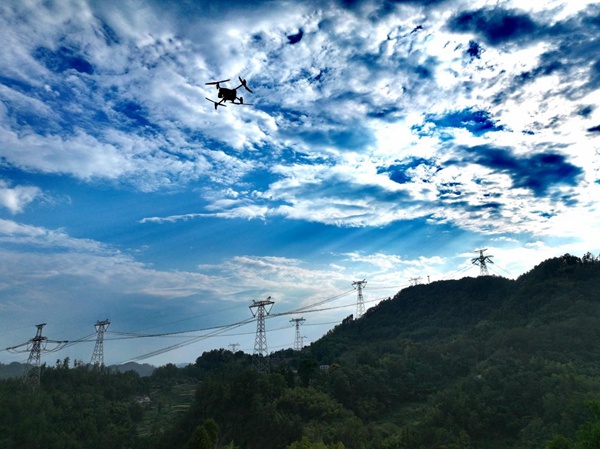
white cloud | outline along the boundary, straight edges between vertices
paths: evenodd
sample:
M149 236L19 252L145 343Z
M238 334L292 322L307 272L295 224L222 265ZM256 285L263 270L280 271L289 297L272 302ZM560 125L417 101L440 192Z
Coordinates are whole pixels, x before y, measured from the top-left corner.
M414 266L420 269L428 269L432 266L444 263L443 259L438 256L430 257L432 258L421 257L415 260L406 260L397 255L393 255L380 253L376 253L368 255L363 254L359 252L345 254L351 261L371 264L377 267L383 271L393 270L408 266Z
M27 205L42 195L42 191L38 187L32 186L19 186L11 187L6 181L0 180L0 206L1 206L7 209L13 214L22 212Z
M107 299L138 295L168 300L198 296L201 292L206 294L207 277L199 273L176 271L160 271L142 263L112 247L93 240L73 238L63 231L21 224L13 221L0 219L0 240L8 249L0 250L0 263L5 268L0 276L0 283L5 291L20 285L18 296L21 300L29 302L28 296L33 299L47 296L48 285L53 285L53 294L57 297L55 305L58 309L73 299L72 294L79 294L79 288L91 289L95 296L104 293Z

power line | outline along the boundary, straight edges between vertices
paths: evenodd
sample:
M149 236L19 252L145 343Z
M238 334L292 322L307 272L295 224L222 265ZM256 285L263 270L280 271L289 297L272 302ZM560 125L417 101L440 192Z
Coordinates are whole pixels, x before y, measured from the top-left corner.
M514 276L511 273L504 269L500 266L498 264L494 264L496 265L494 266L498 268L510 276Z
M107 331L107 334L114 335L119 335L121 336L105 338L105 340L116 340L142 338L150 338L172 336L219 329L230 326L231 325L222 325L220 326L214 326L188 330L167 332L159 333L145 334L129 332ZM312 304L294 309L284 312L273 314L269 314L269 317L275 317L301 313L306 310L335 300L352 293L355 290L350 290L325 299Z
M105 328L102 337L102 341L134 339L141 338L161 338L168 337L189 338L191 333L212 331L206 334L193 336L188 340L153 351L128 360L129 361L138 361L153 357L194 343L204 339L223 334L228 331L235 329L254 321L254 318L235 323L217 326L213 326L189 330L147 334L129 332L109 331ZM344 308L353 306L353 304L321 308L315 308L317 307L344 297L355 290L350 290L296 309L276 314L267 314L264 318L270 318L294 314L301 312L309 313ZM81 343L95 341L92 337L96 336L96 343L98 343L98 332L95 334L90 334L78 339L72 340L59 341L60 345L52 349L52 352ZM3 349L12 353L23 352L17 349L28 343L23 344ZM377 301L381 298L379 298L363 302L367 303ZM336 322L320 324L335 324ZM308 325L319 325L318 323ZM50 342L59 342L53 340Z
M186 341L150 352L128 360L128 361L133 362L144 360L164 353L172 351L197 342L207 338L219 335L230 329L234 329L245 325L255 320L253 319L248 319L232 324L226 326L222 326L216 329L212 332L204 335L197 336Z
M219 335L226 336L252 335L254 332L231 334L224 333L226 332L241 327L254 321L254 317L233 324L222 326L218 326L210 328L213 332L203 335L194 337L187 341L165 347L139 356L128 360L130 362L136 362L157 356L195 343L202 340ZM311 312L316 312L351 307L355 304L347 304L345 305L309 310L305 310L310 306L306 306L302 308L306 313ZM277 314L269 314L266 319L297 313L298 309ZM312 306L325 303L346 295L352 291L318 302ZM378 301L388 297L383 297L365 301L367 303ZM138 334L137 338L145 338L148 336ZM273 329L273 331L287 329L283 327L278 329ZM162 336L165 334L154 334L151 336ZM171 335L174 333L166 333ZM335 324L336 322L328 324Z
M294 314L302 313L308 309L336 300L348 295L354 291L353 289L328 298L312 304L295 309L286 312L270 315L273 316L278 316Z
M463 268L450 273L440 279L441 280L446 280L456 275L471 269L471 265L468 265L464 267Z
M141 331L149 329L153 329L161 327L169 326L186 321L194 320L198 318L216 314L224 312L238 308L237 304L230 307L210 312L196 315L188 316L188 317L173 321L166 323L148 327L141 329Z
M123 335L120 337L111 337L106 340L120 340L142 338L150 338L161 337L174 336L184 334L188 334L197 332L201 332L209 330L214 330L229 326L230 325L222 325L220 326L214 326L208 327L189 330L168 332L159 333L151 334L142 334L126 332L116 332L118 331L106 332L112 335L112 334Z

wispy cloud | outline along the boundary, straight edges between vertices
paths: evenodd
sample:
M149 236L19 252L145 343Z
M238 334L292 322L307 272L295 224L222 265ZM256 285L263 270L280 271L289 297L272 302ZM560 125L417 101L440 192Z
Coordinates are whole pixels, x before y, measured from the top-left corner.
M42 191L38 187L32 186L17 186L11 187L6 181L0 180L0 206L4 207L14 214L21 212L30 203L41 196L42 196Z

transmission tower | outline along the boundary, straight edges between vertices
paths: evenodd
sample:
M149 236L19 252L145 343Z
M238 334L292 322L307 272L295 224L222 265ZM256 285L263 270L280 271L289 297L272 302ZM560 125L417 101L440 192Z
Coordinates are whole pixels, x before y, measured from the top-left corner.
M46 337L42 336L42 330L46 323L36 325L36 336L24 343L13 347L6 348L8 352L19 353L29 352L29 356L27 362L29 368L26 372L23 379L25 384L29 386L34 392L40 385L41 363L41 357L42 351L47 352L55 352L63 348L69 342L65 341L50 340ZM51 347L48 345L54 345Z
M364 314L365 310L364 302L363 298L362 289L367 282L367 281L363 279L362 281L355 281L351 284L356 290L357 288L357 306L356 317L359 318Z
M103 367L104 365L103 346L104 334L111 322L107 319L103 321L98 321L94 326L96 330L97 336L96 342L90 363L92 366Z
M249 307L253 316L257 318L257 328L254 349L254 363L257 370L262 373L269 373L269 367L267 357L268 353L267 344L265 324L265 317L269 315L271 309L274 303L269 296L266 300L260 301L254 301Z
M411 286L415 286L420 284L421 282L421 277L416 277L414 278L410 278Z
M493 264L492 257L491 255L487 256L482 253L488 249L479 249L474 252L479 252L479 256L472 259L472 264L479 265L480 267L480 276L488 275L487 263Z
M232 343L228 345L231 349L232 354L233 353L236 353L236 348L240 346L240 344L238 343Z
M300 325L306 320L303 318L296 318L290 320L291 323L295 323L295 331L294 350L298 351L302 349L303 343L303 339L300 333Z

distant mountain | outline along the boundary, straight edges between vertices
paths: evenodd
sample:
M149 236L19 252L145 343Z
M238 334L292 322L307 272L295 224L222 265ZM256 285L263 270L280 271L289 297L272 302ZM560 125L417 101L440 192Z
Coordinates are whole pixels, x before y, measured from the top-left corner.
M123 363L125 364L116 365L112 365L108 366L109 370L123 373L129 371L134 371L142 377L146 377L151 376L156 368L155 366L148 364L140 364L133 362Z
M110 371L123 373L129 371L134 371L142 377L150 377L156 368L155 366L148 364L139 364L134 362L130 362L119 365L111 365L108 367ZM5 379L21 377L29 367L29 365L25 363L13 362L9 364L4 364L0 363L0 379Z
M4 364L0 363L0 379L6 379L19 377L23 375L28 367L28 365L17 362L13 362L9 364Z

